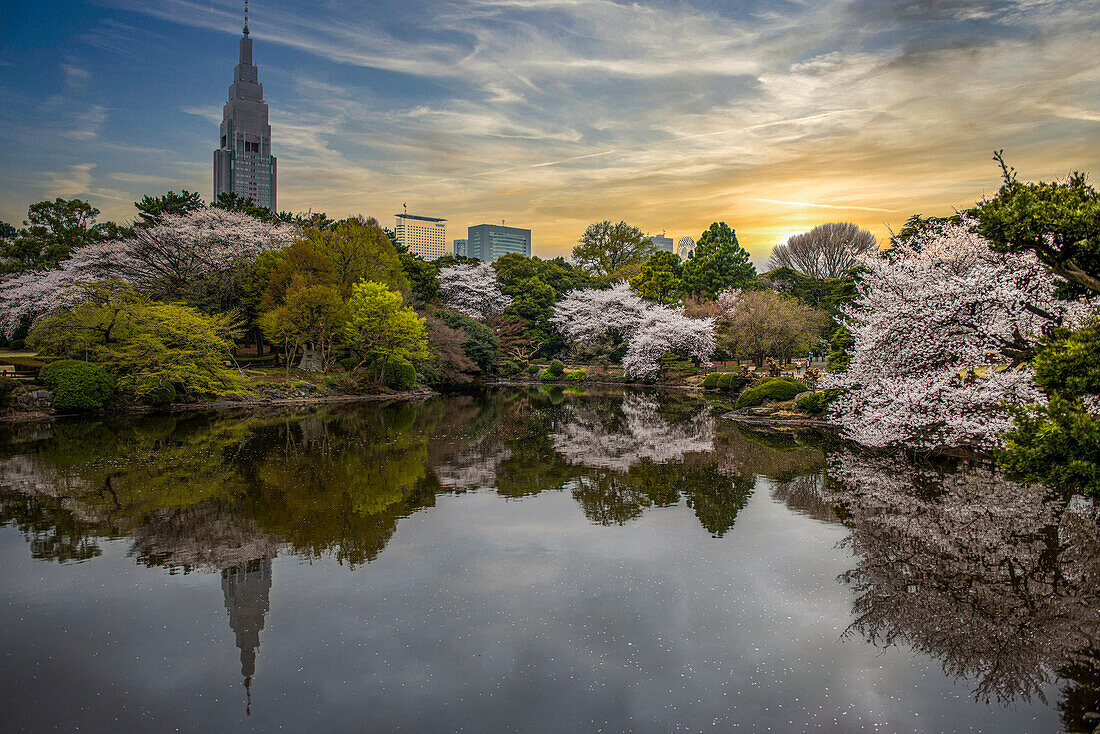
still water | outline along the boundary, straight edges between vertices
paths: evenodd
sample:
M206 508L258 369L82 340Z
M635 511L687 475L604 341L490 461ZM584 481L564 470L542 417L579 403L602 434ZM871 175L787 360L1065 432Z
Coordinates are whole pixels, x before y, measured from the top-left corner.
M1091 504L1015 485L986 468L863 455L818 436L780 437L748 432L719 417L722 410L681 395L505 388L419 401L0 426L0 731L647 732L702 731L1056 732L1084 730L1084 715L1100 706L1100 523Z

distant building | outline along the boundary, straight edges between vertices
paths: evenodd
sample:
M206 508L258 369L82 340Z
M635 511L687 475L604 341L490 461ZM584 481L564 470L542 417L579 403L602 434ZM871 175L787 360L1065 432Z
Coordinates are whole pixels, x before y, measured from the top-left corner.
M445 225L446 219L418 216L406 214L396 214L395 234L397 242L407 248L410 253L417 255L426 260L433 260L446 254L446 230Z
M258 69L252 62L252 40L249 35L246 15L242 38L239 43L239 63L235 68L233 84L229 88L228 99L223 108L223 120L220 126L220 147L213 154L214 200L222 193L234 193L243 198L251 198L254 204L276 211L276 176L277 158L271 154L271 129L269 122L268 106L263 100L263 87L258 81Z
M687 259L695 248L695 242L691 236L684 236L679 239L677 243L677 254L683 259Z
M504 255L511 253L517 253L527 257L531 257L531 230L527 229L491 224L482 224L468 228L467 256L490 262L494 261Z
M663 234L659 235L651 236L647 237L653 244L656 249L660 251L673 252L673 240Z
M453 241L454 255L460 257L468 257L468 239L456 239Z

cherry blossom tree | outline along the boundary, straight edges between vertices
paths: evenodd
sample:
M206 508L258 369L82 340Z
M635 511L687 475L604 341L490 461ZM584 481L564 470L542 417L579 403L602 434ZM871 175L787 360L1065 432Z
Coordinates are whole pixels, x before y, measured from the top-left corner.
M991 448L998 444L998 435L1011 427L1011 415L1005 406L1042 402L1044 397L1033 381L1033 372L1026 364L1040 335L1053 324L1082 317L1083 307L1055 299L1056 282L1032 255L994 253L986 240L971 231L969 221L929 229L897 244L887 257L867 256L861 260L866 269L855 304L844 311L853 340L848 371L827 377L825 386L847 391L830 406L830 416L841 425L845 436L868 446L906 446L923 449L950 447Z
M220 298L233 291L244 265L266 251L282 249L293 241L297 231L289 225L265 222L243 213L214 208L204 208L184 214L166 214L153 226L136 228L129 239L96 242L77 250L55 270L26 272L0 283L0 329L9 335L26 319L35 320L58 308L70 305L79 294L75 284L112 279L124 280L143 294L158 299L180 299L194 302Z
M590 343L609 332L619 335L628 345L623 360L624 370L633 377L649 377L659 370L661 356L670 351L680 352L705 362L709 360L715 348L714 318L693 319L684 315L683 310L643 300L630 290L628 282L621 281L604 290L591 289L574 291L557 303L551 322L567 340L579 344Z
M495 270L489 262L472 265L456 265L442 268L439 273L439 282L444 304L451 309L475 318L484 319L500 315L512 302L512 298L503 294Z

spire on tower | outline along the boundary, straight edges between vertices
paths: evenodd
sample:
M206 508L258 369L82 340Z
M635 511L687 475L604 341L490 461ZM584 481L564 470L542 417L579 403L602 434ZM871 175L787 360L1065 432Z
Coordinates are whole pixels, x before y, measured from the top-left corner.
M243 36L249 36L248 19L248 0L245 0L244 5L244 19Z

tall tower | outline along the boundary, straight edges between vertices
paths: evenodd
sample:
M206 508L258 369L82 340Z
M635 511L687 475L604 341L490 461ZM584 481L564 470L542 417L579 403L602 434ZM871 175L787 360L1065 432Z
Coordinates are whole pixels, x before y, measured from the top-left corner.
M252 62L252 40L249 36L247 0L245 4L245 23L239 45L239 63L235 69L233 84L229 87L228 99L223 109L223 120L220 127L220 148L214 151L214 200L222 193L234 193L243 198L251 198L255 204L276 211L276 157L271 154L271 129L269 123L268 106L263 100L263 87L258 81L258 69Z

